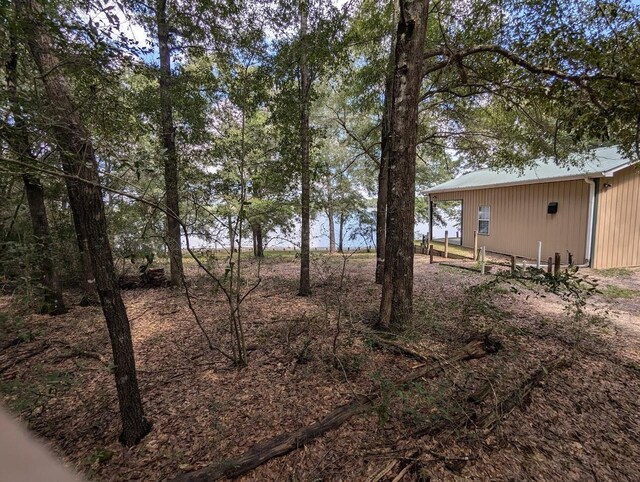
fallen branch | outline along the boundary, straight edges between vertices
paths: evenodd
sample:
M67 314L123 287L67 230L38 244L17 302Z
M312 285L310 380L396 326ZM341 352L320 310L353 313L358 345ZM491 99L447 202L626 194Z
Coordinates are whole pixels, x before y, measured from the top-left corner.
M509 415L516 408L525 406L529 403L532 390L541 384L544 378L554 371L569 366L569 360L562 356L545 366L542 366L535 371L526 379L512 392L508 395L497 405L496 409L492 410L480 418L477 424L479 428L489 430L495 427L499 421Z
M403 461L407 461L405 467L401 469L397 476L392 480L396 482L400 481L409 470L415 465L418 460L414 458L419 454L419 450L414 450L409 452L406 457L401 457L390 462L378 472L368 479L367 482L378 482L384 478L399 464Z
M302 447L311 441L340 426L353 416L362 413L374 405L378 397L371 398L363 396L358 396L351 401L335 409L321 420L310 425L297 430L257 444L242 455L235 459L227 460L193 472L183 474L175 479L176 482L200 482L218 480L224 477L230 478L239 476L257 467L273 458L281 456ZM483 357L489 351L486 347L486 340L475 340L470 342L460 350L454 353L445 361L449 364L465 360ZM438 362L433 362L413 373L399 382L396 387L401 388L421 378L432 378L438 376L442 371L442 364Z
M58 355L51 360L56 363L67 360L73 358L88 358L96 360L106 366L110 365L111 362L104 356L96 352L92 351L88 351L77 348L70 345L66 345L70 352Z
M556 370L567 366L570 362L564 357L560 357L550 363L537 369L528 377L513 391L497 404L496 408L482 415L478 414L475 409L471 409L467 412L463 412L451 418L444 418L437 420L426 427L421 428L413 434L413 438L420 438L428 435L432 436L447 430L454 431L463 426L471 426L485 430L489 430L495 427L499 421L511 413L515 408L524 406L529 400L532 390L539 385L546 376ZM477 390L466 397L467 402L478 405L494 392L492 384L488 381Z
M420 361L427 362L432 361L429 357L425 356L418 352L408 347L397 342L378 337L374 337L373 339L376 344L385 346L389 348L390 350Z
M399 460L393 460L370 478L366 482L378 482L384 478L388 473L392 471L399 462Z
M417 462L418 461L412 461L401 470L398 474L392 481L393 482L398 482L404 478L404 477L408 472Z

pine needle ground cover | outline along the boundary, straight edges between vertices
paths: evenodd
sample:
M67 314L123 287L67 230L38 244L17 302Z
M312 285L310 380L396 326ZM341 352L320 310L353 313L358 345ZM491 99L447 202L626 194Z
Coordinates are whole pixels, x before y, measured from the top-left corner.
M164 480L237 458L255 445L311 425L350 400L367 400L368 407L334 429L281 457L274 458L241 476L243 480L450 480L458 477L478 479L635 479L640 471L640 322L638 297L612 297L610 285L632 291L640 289L640 271L628 270L621 276L583 271L602 285L579 315L571 311L559 297L530 287L474 289L492 277L428 264L428 257L417 256L415 271L415 318L402 332L380 333L372 329L380 294L374 282L375 258L365 254L351 256L342 277L343 258L319 255L312 258L312 296L300 297L295 293L299 265L294 257L267 257L260 269L264 281L242 306L249 357L248 367L240 369L206 347L182 291L164 288L125 290L124 297L130 319L143 401L154 430L136 447L124 448L118 443L119 428L108 337L99 307L72 307L68 313L54 318L20 312L9 295L1 298L0 393L2 402L70 466L91 480ZM192 302L213 338L223 347L229 343L227 302L187 263ZM450 356L478 336L490 339L494 349L479 358L449 362ZM440 369L432 376L399 383L434 362Z

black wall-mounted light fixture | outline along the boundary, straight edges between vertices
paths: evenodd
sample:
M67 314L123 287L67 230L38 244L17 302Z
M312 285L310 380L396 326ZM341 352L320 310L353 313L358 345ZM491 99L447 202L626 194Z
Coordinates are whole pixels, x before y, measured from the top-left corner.
M547 209L547 213L550 214L556 214L558 210L558 202L550 202L548 205Z

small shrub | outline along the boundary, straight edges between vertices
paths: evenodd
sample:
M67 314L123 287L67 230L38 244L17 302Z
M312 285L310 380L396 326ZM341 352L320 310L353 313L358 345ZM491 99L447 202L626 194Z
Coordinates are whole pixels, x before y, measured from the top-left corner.
M114 454L112 451L105 449L96 449L93 453L90 458L90 464L99 463L97 464L103 463L108 461L112 458Z

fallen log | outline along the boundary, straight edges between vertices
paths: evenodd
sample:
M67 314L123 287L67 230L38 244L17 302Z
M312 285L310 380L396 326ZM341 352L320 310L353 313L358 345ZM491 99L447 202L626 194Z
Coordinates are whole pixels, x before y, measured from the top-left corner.
M272 439L256 444L244 454L234 459L222 461L218 463L193 472L183 474L174 479L175 482L202 482L236 477L250 471L271 459L281 456L300 448L311 441L340 426L350 418L367 410L377 401L378 397L371 398L363 396L358 396L351 401L335 409L319 421L290 433L281 435ZM473 340L445 360L446 364L482 357L490 351L487 347L487 339L483 340ZM422 378L432 378L440 374L443 370L443 362L437 361L429 364L414 372L397 383L398 388L403 387L410 383Z

